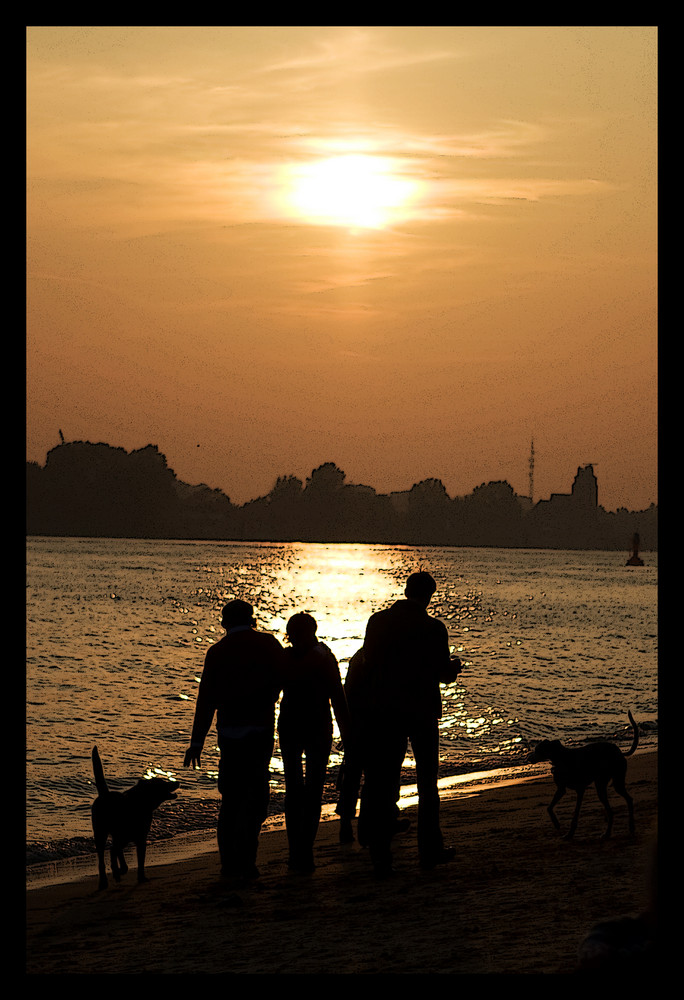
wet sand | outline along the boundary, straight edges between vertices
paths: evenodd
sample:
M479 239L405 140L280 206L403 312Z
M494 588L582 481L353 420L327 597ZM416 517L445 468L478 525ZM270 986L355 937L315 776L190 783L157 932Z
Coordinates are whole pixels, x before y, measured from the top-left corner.
M625 802L610 789L609 796L616 813L612 840L601 842L605 815L593 789L585 796L576 839L567 842L554 830L546 812L554 787L550 773L530 768L519 783L473 782L442 801L442 825L446 843L457 847L456 860L429 873L419 870L414 827L394 841L396 874L384 882L374 879L367 853L356 844L340 846L337 821L322 822L316 849L317 870L310 876L288 875L286 831L274 828L262 835L258 863L262 878L250 889L235 890L220 883L217 853L201 844L192 856L153 866L149 883L137 885L134 866L122 882L98 893L94 854L89 875L73 881L31 889L27 894L27 974L515 974L574 974L577 949L594 924L605 919L642 913L648 905L657 832L657 751L639 753L629 760L627 785L635 801L637 836L629 838ZM572 792L556 808L566 830L575 801ZM404 814L415 820L414 804Z

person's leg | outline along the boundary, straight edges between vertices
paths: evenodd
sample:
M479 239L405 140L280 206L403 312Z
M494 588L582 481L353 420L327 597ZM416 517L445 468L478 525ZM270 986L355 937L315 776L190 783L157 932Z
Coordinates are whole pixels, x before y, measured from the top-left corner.
M437 783L439 764L439 735L438 720L434 719L412 726L410 734L411 745L416 765L416 775L419 798L418 815L418 843L420 862L423 867L429 868L445 860L444 843L439 821L440 803Z
M340 817L340 827L339 838L341 843L350 843L355 839L351 821L355 818L360 795L362 774L363 773L362 746L363 731L357 720L354 726L350 747L346 745L339 786L339 794L336 812ZM359 843L363 842L359 833Z
M272 732L247 737L251 744L247 752L247 758L244 763L247 780L247 810L245 821L243 845L245 864L247 871L256 871L256 860L261 827L268 814L268 807L270 796L270 764L273 752L274 738Z
M364 751L364 783L361 796L361 811L359 819L359 828L368 844L373 865L379 875L389 874L392 864L391 841L394 830L396 813L396 792L400 773L407 746L407 736L402 729L384 728L376 731L366 743Z
M219 767L219 790L222 798L217 831L223 873L230 875L253 877L256 873L256 858L261 827L268 812L270 763L273 747L273 735L269 732L251 734L240 739L221 739L221 759Z
M320 821L323 791L326 779L329 756L332 743L332 735L325 733L321 735L317 735L306 741L305 749L306 767L305 773L304 820L302 849L303 849L302 861L307 868L313 869L313 848Z
M289 866L293 869L299 869L304 840L306 797L304 769L303 762L304 746L302 740L280 733L280 745L283 762L286 787L284 809L289 851Z
M235 865L236 848L235 839L235 819L238 808L237 799L238 787L235 773L239 765L238 757L235 746L236 741L229 739L221 739L218 780L218 789L221 799L217 827L217 837L222 874L229 874Z
M342 778L336 810L342 821L350 822L356 815L362 772L361 756L358 751L345 749Z

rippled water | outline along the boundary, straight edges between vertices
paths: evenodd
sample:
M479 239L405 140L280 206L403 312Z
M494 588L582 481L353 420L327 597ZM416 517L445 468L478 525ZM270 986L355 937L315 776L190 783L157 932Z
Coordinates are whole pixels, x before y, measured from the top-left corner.
M205 650L223 634L219 614L225 601L239 596L255 604L259 626L283 639L287 618L296 611L307 610L317 618L319 637L332 648L345 675L348 659L361 644L368 615L401 596L407 574L419 568L430 570L439 585L430 610L447 624L452 645L467 667L456 683L443 689L442 773L486 768L521 761L530 743L549 736L568 742L624 736L629 708L647 731L657 731L657 555L643 552L645 567L626 568L624 553L479 549L300 543L247 543L33 538L28 541L27 604L27 836L36 842L90 835L90 805L94 797L90 753L97 742L112 787L126 787L145 774L170 774L182 781L184 801L216 794L217 753L211 735L207 740L201 773L182 769ZM282 767L277 746L273 761L273 792L283 792Z

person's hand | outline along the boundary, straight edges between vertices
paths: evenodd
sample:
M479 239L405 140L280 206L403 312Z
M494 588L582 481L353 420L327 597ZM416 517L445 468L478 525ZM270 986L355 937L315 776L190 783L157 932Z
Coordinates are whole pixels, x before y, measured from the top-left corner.
M200 769L200 759L201 751L199 748L190 746L186 751L183 766L187 768L192 765L194 769Z
M459 657L452 655L451 658L451 663L455 667L457 675L461 672L463 668L462 663Z

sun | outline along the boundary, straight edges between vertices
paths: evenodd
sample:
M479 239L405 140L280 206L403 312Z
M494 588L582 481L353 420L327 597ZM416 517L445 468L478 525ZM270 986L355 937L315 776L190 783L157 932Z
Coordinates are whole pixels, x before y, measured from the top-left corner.
M381 229L405 216L418 190L417 182L402 176L391 158L365 154L351 153L324 158L308 164L290 168L285 184L285 201L289 213L311 224L344 226L353 229L360 228Z

